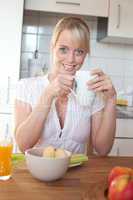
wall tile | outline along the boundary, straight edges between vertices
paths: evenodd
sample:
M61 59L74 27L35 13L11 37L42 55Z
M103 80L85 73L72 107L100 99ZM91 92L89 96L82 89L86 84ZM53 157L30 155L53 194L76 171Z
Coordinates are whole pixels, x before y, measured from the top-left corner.
M91 56L94 56L106 58L123 58L124 53L124 49L122 45L118 45L103 43L95 41L97 40L92 40L90 41L91 47Z
M37 36L34 34L23 34L22 39L22 52L34 52L36 49L36 44Z
M89 66L90 64L90 69L93 68L100 68L105 72L107 73L107 66L104 58L96 57L90 57L90 61Z
M50 57L49 53L39 53L39 59L41 59L43 64L43 67L50 68Z
M23 78L28 78L29 76L29 71L27 70L23 70L22 68L21 73L20 79Z
M110 76L111 79L117 92L122 91L123 91L124 87L124 78L120 76Z
M86 21L90 30L90 39L95 40L96 40L97 30L97 21L90 21L89 19L87 20Z
M133 60L129 60L127 59L123 61L124 69L124 74L126 78L126 76L133 77Z
M51 36L45 35L39 35L38 41L39 39L38 44L38 48L39 52L40 52L43 53L41 52L49 53L50 49L50 46Z
M104 59L104 61L107 67L107 72L108 74L114 76L112 75L116 76L120 76L123 77L124 75L124 66L123 59L119 59L113 58L115 59L111 58L112 59L108 58L110 59Z
M23 27L23 33L32 33L36 34L37 32L37 31L39 24L39 20L37 14L36 16L32 15L30 16L24 15L24 19L23 24L24 22Z
M45 15L41 16L40 17L39 32L39 34L51 35L53 31L54 27L56 23L56 18L55 18L52 16L46 16L48 15L44 16Z
M132 77L130 76L131 77L126 76L124 79L124 89L125 91L130 90L132 90L133 92L133 75Z
M124 56L122 56L126 59L130 59L133 60L133 45L124 45Z
M21 58L21 69L25 70L23 71L28 70L28 60L33 58L34 53L33 55L33 53L23 52L22 51Z

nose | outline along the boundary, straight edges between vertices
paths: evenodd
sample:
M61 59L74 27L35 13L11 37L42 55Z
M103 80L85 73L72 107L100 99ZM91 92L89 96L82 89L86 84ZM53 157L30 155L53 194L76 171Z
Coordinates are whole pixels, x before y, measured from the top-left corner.
M70 51L67 57L68 63L74 63L75 61L75 56L74 51Z

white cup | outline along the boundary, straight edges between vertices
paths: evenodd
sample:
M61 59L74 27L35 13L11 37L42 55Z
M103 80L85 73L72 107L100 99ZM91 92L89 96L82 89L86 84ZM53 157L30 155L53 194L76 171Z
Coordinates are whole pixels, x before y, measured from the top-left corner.
M75 85L73 90L72 91L72 92L75 96L80 105L85 106L91 106L95 97L95 92L92 92L94 91L88 89L87 86L87 82L92 79L96 77L97 76L91 75L90 71L77 71L75 77Z

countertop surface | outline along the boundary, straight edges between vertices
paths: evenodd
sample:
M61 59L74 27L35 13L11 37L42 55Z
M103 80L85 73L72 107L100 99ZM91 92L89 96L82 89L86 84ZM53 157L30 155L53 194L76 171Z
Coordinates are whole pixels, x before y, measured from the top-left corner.
M13 170L13 174L12 178L7 181L0 182L0 200L28 200L26 199L34 200L69 200L107 200L106 192L107 186L107 181L108 175L110 171L114 166L118 166L133 167L133 157L100 157L92 156L88 157L88 161L84 164L80 166L74 167L69 169L62 179L52 182L42 182L32 177L27 168L25 162L18 166Z
M129 119L133 119L133 107L131 106L117 106L117 118Z

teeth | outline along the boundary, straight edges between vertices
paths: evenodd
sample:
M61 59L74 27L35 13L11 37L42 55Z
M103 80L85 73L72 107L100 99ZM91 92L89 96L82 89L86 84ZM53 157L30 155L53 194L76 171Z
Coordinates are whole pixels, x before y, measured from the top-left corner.
M72 67L74 66L68 65L63 65L66 67Z
M76 65L65 65L64 63L64 67L68 69L73 70L75 66Z

